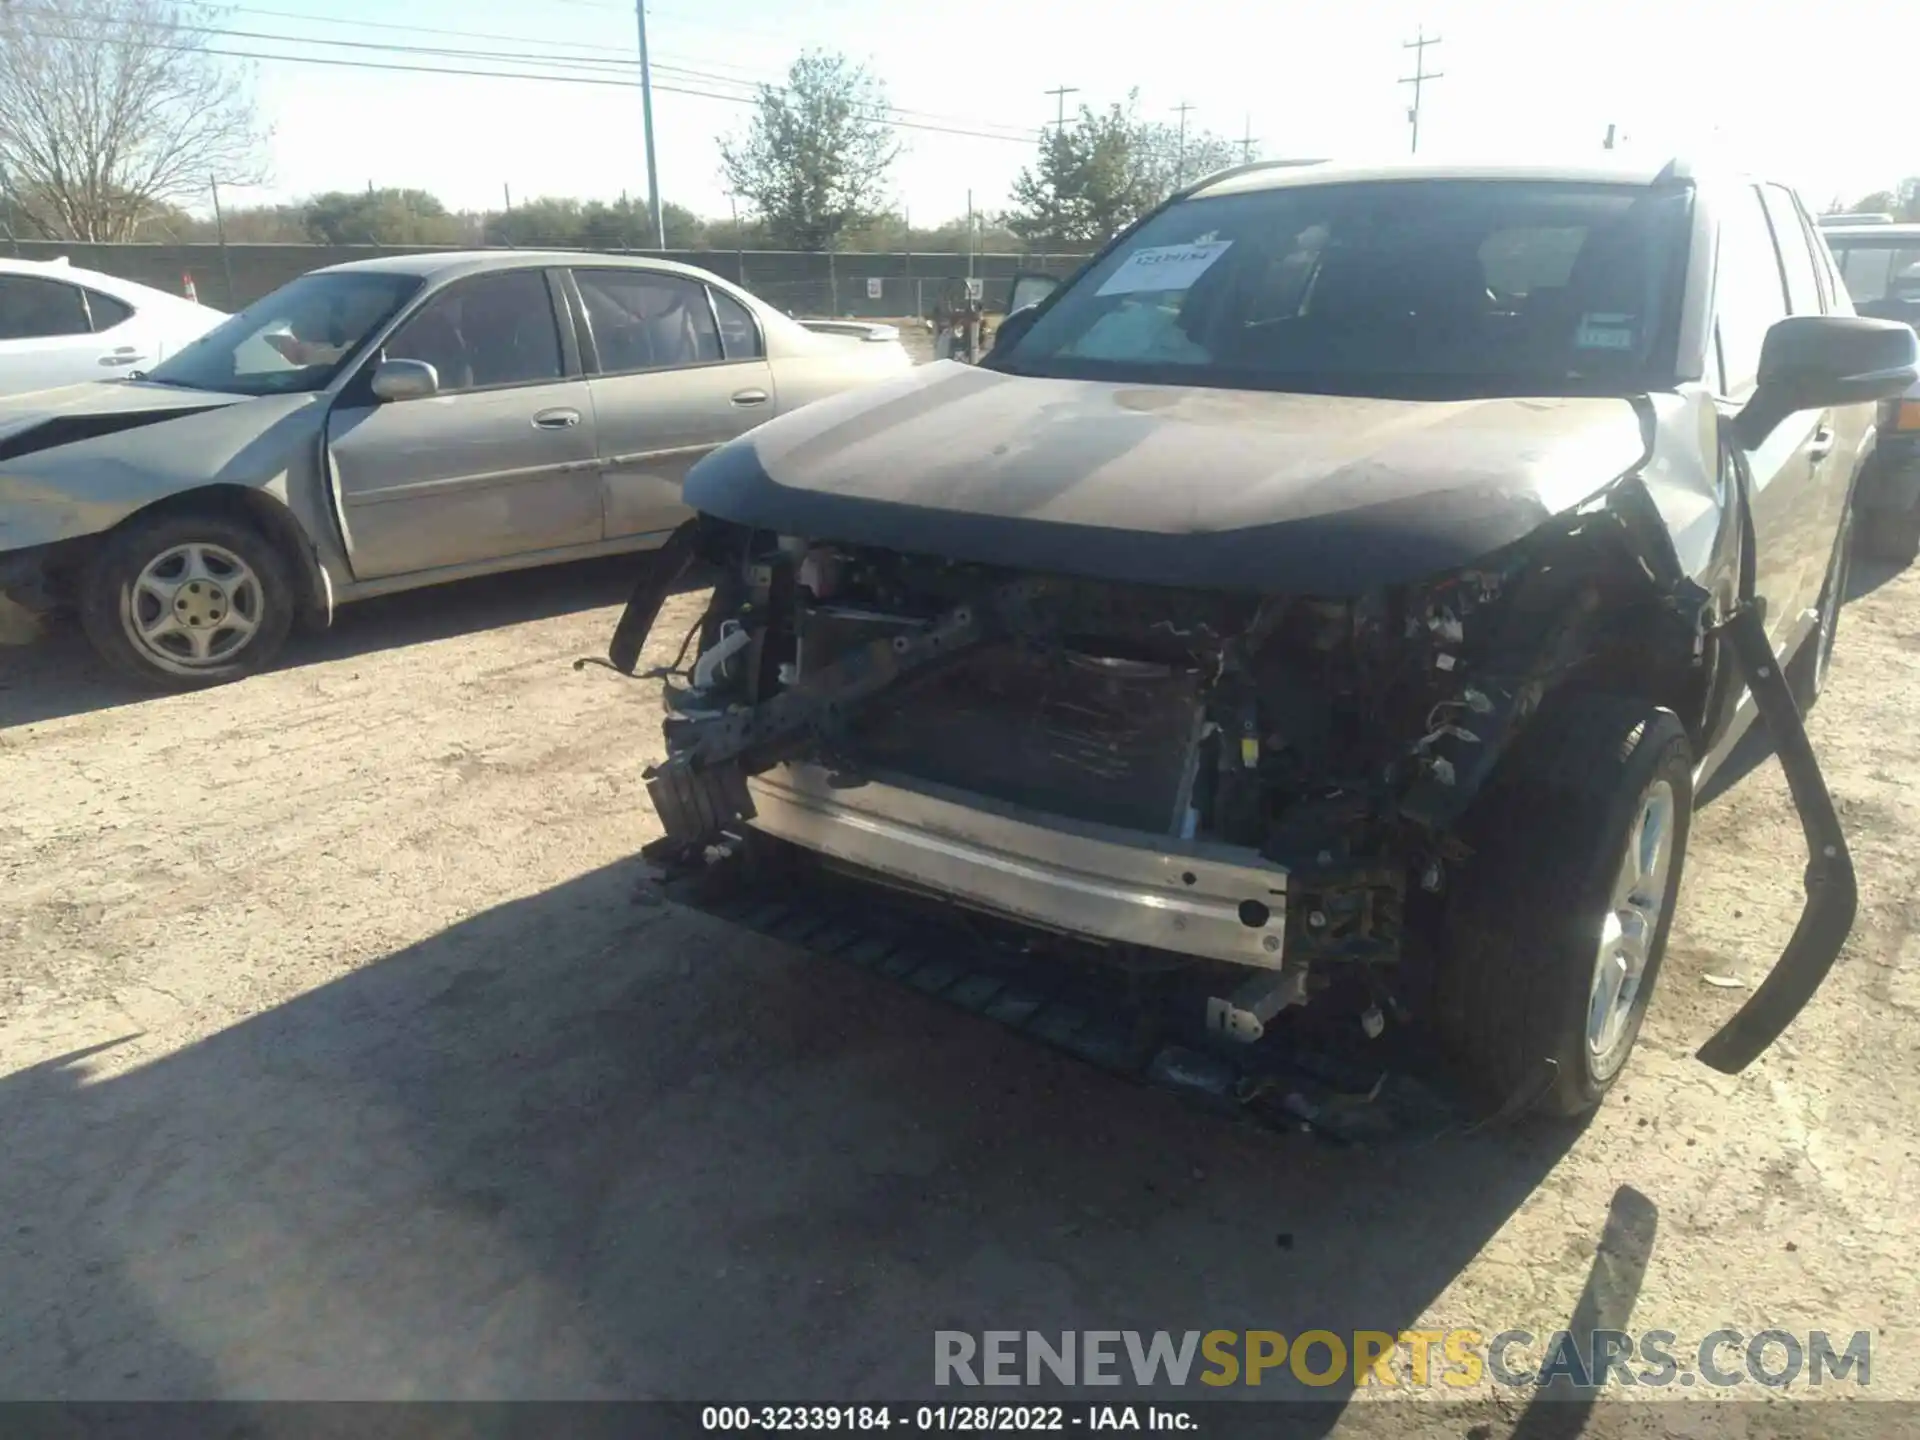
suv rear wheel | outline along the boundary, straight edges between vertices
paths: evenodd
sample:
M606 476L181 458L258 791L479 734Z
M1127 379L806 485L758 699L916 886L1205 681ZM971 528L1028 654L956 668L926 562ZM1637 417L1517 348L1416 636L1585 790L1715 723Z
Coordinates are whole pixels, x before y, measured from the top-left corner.
M1442 1043L1468 1079L1496 1105L1525 1097L1539 1111L1567 1117L1593 1109L1617 1079L1637 1037L1667 943L1691 820L1693 751L1677 716L1639 700L1583 694L1550 699L1470 818L1465 835L1474 850L1451 896L1434 1006Z

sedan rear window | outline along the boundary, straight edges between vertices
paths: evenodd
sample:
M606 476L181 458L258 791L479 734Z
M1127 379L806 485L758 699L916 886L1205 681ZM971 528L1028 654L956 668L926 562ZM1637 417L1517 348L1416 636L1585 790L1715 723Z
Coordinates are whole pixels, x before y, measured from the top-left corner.
M1687 193L1642 187L1519 181L1418 180L1292 186L1181 202L1156 215L1061 294L1002 362L1016 373L1212 386L1356 393L1542 393L1645 386L1670 372L1691 202Z

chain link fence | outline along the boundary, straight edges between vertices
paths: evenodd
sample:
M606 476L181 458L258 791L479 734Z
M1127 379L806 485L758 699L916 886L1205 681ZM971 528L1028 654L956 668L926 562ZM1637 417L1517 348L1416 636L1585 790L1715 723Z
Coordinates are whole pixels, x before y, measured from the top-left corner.
M969 276L979 281L986 310L1003 310L1014 273L1037 270L1064 276L1080 265L1084 256L915 252L806 252L697 250L598 252L652 255L693 265L737 283L782 310L799 316L892 319L930 316L942 301L952 304L965 298ZM202 303L229 310L239 309L308 270L374 256L454 252L448 247L331 246L288 244L96 244L15 240L6 247L19 259L49 260L64 256L72 264L182 295L191 287Z

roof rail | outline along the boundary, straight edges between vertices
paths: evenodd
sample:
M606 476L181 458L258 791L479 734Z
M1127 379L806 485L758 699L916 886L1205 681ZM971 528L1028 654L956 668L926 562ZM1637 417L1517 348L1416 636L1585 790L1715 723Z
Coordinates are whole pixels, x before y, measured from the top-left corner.
M1323 158L1302 159L1268 159L1248 162L1223 168L1201 177L1181 188L1177 193L1181 195L1189 195L1207 186L1246 174L1275 169L1304 167L1329 163Z

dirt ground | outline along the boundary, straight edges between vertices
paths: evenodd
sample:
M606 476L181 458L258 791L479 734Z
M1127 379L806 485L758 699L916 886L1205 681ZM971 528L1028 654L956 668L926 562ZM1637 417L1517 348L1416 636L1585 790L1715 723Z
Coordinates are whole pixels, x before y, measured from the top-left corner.
M1872 1395L1920 1396L1914 1098L1920 1095L1914 774L1920 773L1920 574L1859 576L1813 733L1854 843L1865 899L1855 935L1828 986L1776 1050L1740 1079L1715 1077L1690 1051L1742 998L1773 957L1796 914L1803 853L1776 764L1766 758L1699 816L1676 935L1648 1028L1622 1088L1583 1134L1491 1133L1371 1154L1239 1129L1104 1076L874 976L634 898L652 822L639 777L659 733L651 688L573 660L602 652L630 576L625 561L499 579L362 606L266 676L200 696L141 699L104 678L71 632L0 655L0 1397L909 1398L931 1394L935 1329L1561 1329L1575 1319L1696 1339L1715 1329L1873 1332ZM1773 1405L1743 1434L1821 1433L1804 1406ZM653 652L669 653L700 599L677 598ZM1372 1431L1376 1407L1355 1405L1340 1433ZM1493 1413L1519 1418L1526 1397L1503 1392Z

